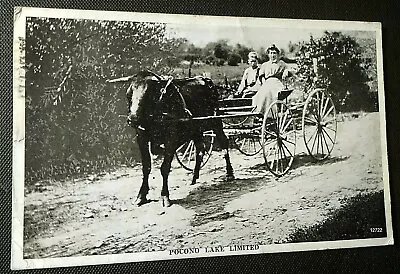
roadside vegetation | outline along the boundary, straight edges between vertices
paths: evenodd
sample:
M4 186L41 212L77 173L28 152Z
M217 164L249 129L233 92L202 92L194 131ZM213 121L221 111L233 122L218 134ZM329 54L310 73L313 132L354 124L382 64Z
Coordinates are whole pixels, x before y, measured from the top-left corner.
M344 207L332 213L323 223L317 224L311 227L298 229L296 232L289 236L287 241L292 243L297 242L329 241L383 237L387 237L385 215L381 212L385 212L384 207L384 194L382 190L371 194L360 194L352 198L345 203Z

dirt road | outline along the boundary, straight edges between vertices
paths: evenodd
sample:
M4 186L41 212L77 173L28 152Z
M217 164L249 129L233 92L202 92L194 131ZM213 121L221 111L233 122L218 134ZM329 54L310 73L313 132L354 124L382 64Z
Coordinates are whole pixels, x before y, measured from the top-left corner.
M186 247L243 244L269 244L286 242L291 234L300 228L309 227L323 221L333 212L340 208L351 198L361 193L372 193L383 190L379 124L379 113L371 113L357 117L344 118L338 125L338 133L336 145L330 158L320 163L315 163L306 155L303 145L298 146L295 161L289 174L279 179L274 178L263 166L263 158L261 153L254 157L246 157L233 150L231 156L236 178L232 183L223 181L224 163L222 154L214 152L209 162L202 170L197 185L190 186L191 176L174 161L170 181L170 191L173 205L164 211L159 200L161 185L159 162L155 161L151 175L149 198L155 201L140 207L131 204L139 190L141 179L141 167L122 168L114 172L66 182L55 182L25 196L24 258L41 258L103 254L118 254L131 252L156 251ZM302 138L297 142L302 145Z

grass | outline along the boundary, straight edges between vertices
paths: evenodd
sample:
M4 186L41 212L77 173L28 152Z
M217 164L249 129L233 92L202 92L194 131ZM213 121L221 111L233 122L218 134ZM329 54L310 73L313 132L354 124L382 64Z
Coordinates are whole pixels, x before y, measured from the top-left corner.
M386 237L385 213L384 206L384 198L383 191L370 194L360 194L350 199L350 201L342 208L336 211L324 222L308 228L300 229L291 235L287 241L292 243L297 242L331 241L339 240L360 239ZM381 232L372 232L376 228L383 231Z
M249 66L246 64L240 64L237 66L231 66L227 65L221 66L215 66L204 64L194 64L191 70L191 76L200 75L205 75L213 80L217 84L223 84L225 75L229 82L240 81L245 69ZM174 69L173 74L178 75L182 77L188 77L189 73L189 68L184 66Z

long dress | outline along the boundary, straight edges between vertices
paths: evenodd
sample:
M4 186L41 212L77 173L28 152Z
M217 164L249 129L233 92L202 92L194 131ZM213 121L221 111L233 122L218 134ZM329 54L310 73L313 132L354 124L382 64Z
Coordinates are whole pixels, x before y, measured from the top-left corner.
M265 79L266 79L261 86L256 94L253 98L252 103L256 107L255 111L260 113L264 115L265 113L273 102L278 99L278 93L284 89L284 86L281 81L283 73L287 67L285 62L280 60L275 62L269 61L262 64L260 70L260 77L264 75Z

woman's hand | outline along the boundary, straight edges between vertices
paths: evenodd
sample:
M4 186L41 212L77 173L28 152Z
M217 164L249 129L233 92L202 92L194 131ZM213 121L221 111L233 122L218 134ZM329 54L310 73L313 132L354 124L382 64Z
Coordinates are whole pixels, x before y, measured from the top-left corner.
M282 75L282 79L285 80L289 75L289 71L288 70L284 70L284 71Z

